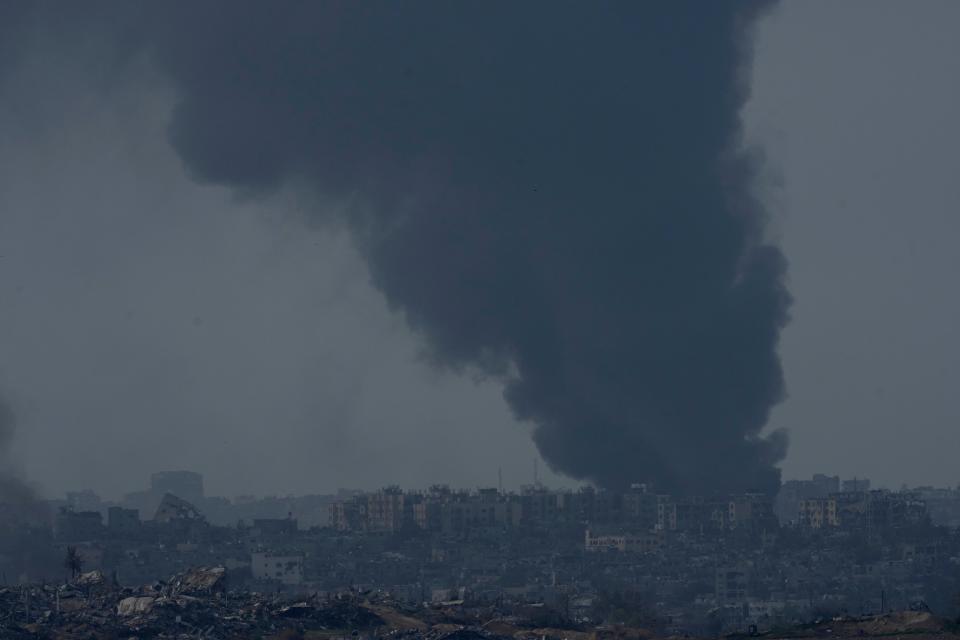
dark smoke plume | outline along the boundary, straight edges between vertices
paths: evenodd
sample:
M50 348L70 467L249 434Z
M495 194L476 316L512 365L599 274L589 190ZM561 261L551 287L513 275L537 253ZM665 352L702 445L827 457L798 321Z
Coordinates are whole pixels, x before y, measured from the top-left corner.
M8 450L14 435L16 422L14 413L8 404L0 397L0 509L8 520L16 518L27 518L36 515L37 509L37 499L32 489L16 474L8 469Z
M15 473L8 468L8 450L15 431L15 415L7 403L0 397L0 583L4 584L57 575L52 571L57 567L50 544L50 513L45 503L40 500L32 488Z
M633 2L229 2L131 4L110 14L123 47L144 45L179 95L169 135L192 177L250 193L305 186L318 195L318 209L346 216L379 290L424 338L439 365L476 367L501 379L515 415L535 425L534 438L547 463L560 472L609 486L652 480L663 490L772 490L780 481L776 463L785 455L786 435L759 436L772 406L785 396L777 345L790 300L784 286L785 258L762 239L765 213L750 192L755 170L740 149L739 111L746 98L750 27L765 2L681 0Z

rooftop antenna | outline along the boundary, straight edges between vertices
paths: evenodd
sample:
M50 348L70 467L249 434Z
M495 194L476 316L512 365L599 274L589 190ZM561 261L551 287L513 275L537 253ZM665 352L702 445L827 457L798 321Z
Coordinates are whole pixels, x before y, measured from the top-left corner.
M498 466L498 493L501 494L503 493L502 474L502 466Z

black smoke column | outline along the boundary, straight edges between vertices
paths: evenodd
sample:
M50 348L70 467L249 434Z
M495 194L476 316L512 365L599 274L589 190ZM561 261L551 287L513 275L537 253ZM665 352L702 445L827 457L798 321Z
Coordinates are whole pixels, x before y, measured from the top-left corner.
M0 397L0 511L4 516L3 521L8 522L35 519L42 511L32 490L19 476L8 468L9 462L9 454L8 450L15 432L16 420L14 412L4 400Z
M750 51L749 30L764 2L673 0L634 2L245 2L147 3L126 34L142 34L180 97L169 128L172 141L192 176L252 193L288 186L311 189L318 199L317 215L345 216L370 267L374 284L424 337L439 365L477 367L504 380L506 397L518 416L535 424L534 439L547 462L560 472L612 487L647 479L673 491L772 490L778 483L786 436L759 437L770 410L785 394L776 346L789 306L783 255L763 241L764 211L750 193L754 168L738 149Z
M16 421L14 412L4 400L0 397L0 582L6 584L54 577L58 574L52 538L50 514L46 504L39 500L32 488L8 468L9 446L14 434Z

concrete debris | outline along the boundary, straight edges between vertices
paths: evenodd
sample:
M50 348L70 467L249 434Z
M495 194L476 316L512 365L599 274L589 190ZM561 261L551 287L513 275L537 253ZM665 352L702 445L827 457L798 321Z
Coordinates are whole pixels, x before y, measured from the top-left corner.
M368 638L374 630L390 628L369 602L354 596L313 597L292 601L279 594L227 591L224 567L202 567L188 570L163 582L134 589L118 587L95 572L83 575L70 584L59 586L49 585L0 589L0 638L44 638L68 640L83 638L272 638L286 630L298 634L308 631L323 631L338 637L351 638L363 633ZM99 591L90 586L104 586Z
M81 574L74 580L73 584L82 587L98 587L106 584L106 579L102 572L98 570L94 570L86 573Z
M192 569L176 577L171 583L171 593L178 595L205 595L222 591L225 583L226 569L221 566L216 567L204 567Z
M120 601L117 610L118 615L123 616L140 615L145 614L150 612L154 603L156 598L148 596L131 596Z
M651 640L656 635L640 628L579 625L568 620L560 626L543 626L536 621L545 619L545 611L534 612L533 607L517 608L504 603L450 607L407 607L382 593L371 591L294 597L288 594L229 590L222 567L197 567L173 576L167 581L134 588L120 586L93 571L64 586L39 585L0 589L0 639L36 638L53 640L112 639L262 638L269 640L304 638L383 640ZM950 624L926 611L913 610L874 616L830 618L768 638L865 638L910 634L914 640L957 640Z
M158 507L153 521L160 523L167 523L178 520L193 521L204 521L205 519L202 513L191 503L171 493L166 493L163 497Z

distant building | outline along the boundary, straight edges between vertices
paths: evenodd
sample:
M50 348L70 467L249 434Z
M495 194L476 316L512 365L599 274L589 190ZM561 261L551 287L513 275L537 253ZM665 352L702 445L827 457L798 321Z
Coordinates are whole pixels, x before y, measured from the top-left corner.
M588 528L585 533L584 549L588 551L596 551L613 550L623 552L647 553L661 549L663 545L663 537L661 533L652 531L636 532L595 533Z
M339 531L359 531L363 528L364 513L356 498L344 501L337 501L330 505L329 510L329 518L330 526Z
M524 487L520 496L523 522L533 524L549 524L557 521L560 507L559 494L537 485Z
M847 493L865 492L870 491L871 483L869 479L863 478L855 478L848 480L844 480L842 484L841 491Z
M141 523L139 517L139 511L135 509L128 509L117 506L113 506L108 509L108 520L107 527L110 532L115 534L124 535L134 534L139 531Z
M749 597L752 568L745 564L716 569L715 594L717 605L721 607L731 605L745 603Z
M810 482L816 489L826 495L827 495L841 491L840 481L840 477L836 475L832 476L828 476L824 474L814 474Z
M802 526L813 529L818 529L830 527L835 527L839 525L839 520L837 510L837 502L836 498L813 498L815 499L800 500L798 508L798 515L797 522Z
M303 557L299 555L282 555L263 552L251 553L251 571L254 579L261 580L277 581L285 585L300 585L303 581Z
M257 530L261 536L291 536L296 534L298 529L298 521L289 514L287 518L257 518L253 520L253 529Z
M824 498L801 501L799 522L801 526L814 529L837 527L847 530L860 530L895 529L925 521L928 517L926 505L920 494L906 491L892 492L884 490L839 492Z
M89 541L97 539L103 535L103 521L102 514L98 511L75 511L66 507L59 510L55 522L55 533L57 538L66 541Z
M622 497L622 510L624 519L640 529L653 529L657 522L657 497L647 484L635 484Z
M103 505L102 501L99 495L91 490L83 490L81 491L72 491L66 493L67 504L73 511L78 512L100 511Z
M396 487L388 487L382 490L365 496L366 516L366 527L369 532L395 532L400 531L408 520L412 522L412 509L403 491Z
M164 496L153 518L155 522L162 523L167 523L176 520L204 521L205 519L201 512L190 503L171 493L166 493Z
M204 495L203 475L189 471L167 471L151 474L151 492L156 495L161 495L169 493L187 501L197 503L202 502Z
M781 524L795 523L799 521L799 510L801 501L827 497L840 491L841 485L839 476L828 476L824 474L814 474L811 480L790 480L783 483L774 503L774 512Z
M656 529L664 531L675 531L698 532L726 528L726 503L713 503L702 497L695 497L677 498L667 495L659 495L657 499L657 520Z
M777 528L778 523L774 514L773 503L768 496L761 494L744 494L736 496L732 496L727 505L725 528L732 530L736 529L758 531L764 529L771 530Z
M934 524L951 527L960 527L960 490L947 488L920 487L915 490L916 497L925 503L931 520Z
M484 528L500 528L518 525L521 515L521 507L519 503L499 502L485 502L468 500L464 501L445 502L439 505L439 531L449 534L460 534L473 529Z
M896 529L920 523L927 520L928 516L926 503L918 493L906 491L892 492L885 490L874 490L869 492L869 497L866 508L866 526L873 530L878 529Z

